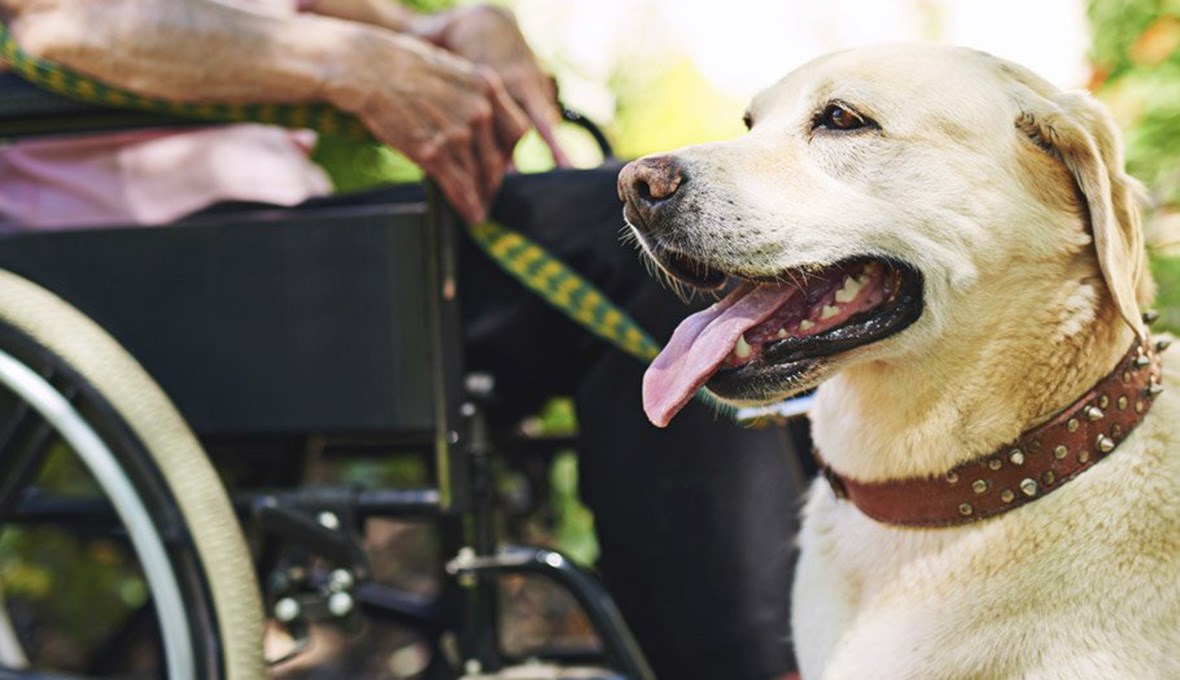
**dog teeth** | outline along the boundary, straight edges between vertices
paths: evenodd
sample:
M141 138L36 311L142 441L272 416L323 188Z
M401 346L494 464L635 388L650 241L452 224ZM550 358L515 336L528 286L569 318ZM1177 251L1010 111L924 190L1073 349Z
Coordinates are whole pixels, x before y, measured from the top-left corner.
M777 332L776 337L779 339L784 339L790 335L786 329L782 328ZM805 321L800 323L800 329L804 329L803 324L806 323L811 323L806 321Z
M739 337L735 344L733 354L739 359L744 360L752 356L752 348L743 335Z
M815 327L815 323L809 320L804 319L800 322L798 327L800 331L806 331L810 330Z
M841 303L847 303L853 301L865 284L858 278L854 278L848 275L845 279L841 288L837 290L834 297L836 302Z
M821 311L820 319L827 319L835 317L839 312L840 310L838 306L824 305Z

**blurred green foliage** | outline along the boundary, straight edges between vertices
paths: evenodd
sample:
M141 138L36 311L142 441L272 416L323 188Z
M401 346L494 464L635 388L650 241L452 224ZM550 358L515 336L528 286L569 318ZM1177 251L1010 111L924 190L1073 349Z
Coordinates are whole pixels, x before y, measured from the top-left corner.
M682 58L641 70L619 70L610 82L617 99L617 108L614 123L608 128L620 158L630 158L691 144L734 137L745 132L742 117L746 102L723 95L706 79L689 59Z
M1094 72L1092 90L1113 112L1124 133L1128 171L1146 183L1155 201L1156 218L1180 212L1180 0L1089 0L1087 7L1093 34L1091 56ZM1174 254L1155 251L1152 257L1152 268L1159 290L1156 305L1161 314L1161 326L1173 332L1180 331L1180 261Z
M1097 95L1111 108L1125 133L1128 167L1131 173L1148 184L1157 199L1172 205L1180 204L1180 0L1089 0L1088 9L1093 31L1092 61L1095 75L1092 85Z

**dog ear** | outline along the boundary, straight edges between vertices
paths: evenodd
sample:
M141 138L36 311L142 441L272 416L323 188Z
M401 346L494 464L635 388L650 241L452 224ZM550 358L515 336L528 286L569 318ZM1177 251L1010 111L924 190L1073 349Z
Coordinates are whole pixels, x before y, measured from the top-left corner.
M1138 206L1146 196L1139 182L1125 173L1123 151L1117 126L1106 109L1087 94L1079 92L1037 94L1027 89L1019 99L1020 109L1015 126L1042 149L1062 162L1073 177L1085 205L1099 264L1106 284L1121 315L1141 339L1145 339L1148 333L1138 304L1150 302L1154 290L1147 264Z

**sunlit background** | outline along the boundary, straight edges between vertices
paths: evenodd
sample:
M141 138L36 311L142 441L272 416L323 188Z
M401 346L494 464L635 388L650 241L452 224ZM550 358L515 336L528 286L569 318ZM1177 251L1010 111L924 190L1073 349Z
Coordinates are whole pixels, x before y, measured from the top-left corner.
M687 2L675 0L517 0L514 5L523 29L543 61L558 73L564 100L598 120L611 123L623 151L629 155L740 133L742 108L752 95L812 58L831 51L872 43L922 40L975 47L1029 66L1059 86L1083 87L1091 77L1087 54L1090 42L1084 2L1080 0L896 0L855 0L807 1L727 0L723 2Z
M750 97L805 62L826 52L881 42L928 41L974 47L1023 64L1062 88L1089 88L1113 110L1127 141L1129 170L1148 184L1158 209L1152 212L1151 230L1165 234L1155 242L1179 242L1180 222L1176 208L1180 201L1180 0L744 0L507 0L543 65L556 75L564 102L605 126L621 158L742 134L741 115ZM319 153L343 191L375 182L411 178L415 173L386 150L368 149L360 153L326 144ZM517 163L525 171L547 168L548 159L541 144L534 138L522 144ZM570 131L563 136L575 159L588 165L597 162L590 140ZM402 0L427 11L452 5L454 0Z

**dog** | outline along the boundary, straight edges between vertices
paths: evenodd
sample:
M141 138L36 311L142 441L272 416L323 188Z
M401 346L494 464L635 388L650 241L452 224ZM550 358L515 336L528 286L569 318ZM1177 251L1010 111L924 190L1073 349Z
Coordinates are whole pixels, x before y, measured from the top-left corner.
M888 45L835 53L813 60L754 98L746 113L747 135L634 160L619 175L625 216L645 254L676 283L726 295L712 307L684 320L644 378L644 405L652 422L662 427L701 388L737 406L772 403L819 385L812 417L813 440L824 474L814 481L805 503L794 589L793 634L803 680L983 678L1180 678L1180 399L1176 361L1162 359L1168 340L1151 336L1145 313L1154 293L1139 222L1140 186L1126 174L1117 128L1104 108L1085 93L1060 91L1025 68L975 50L927 45Z

